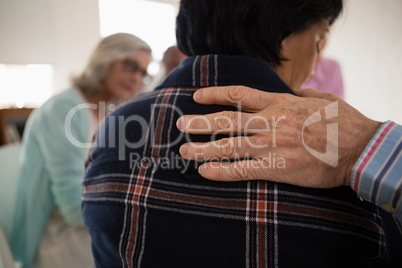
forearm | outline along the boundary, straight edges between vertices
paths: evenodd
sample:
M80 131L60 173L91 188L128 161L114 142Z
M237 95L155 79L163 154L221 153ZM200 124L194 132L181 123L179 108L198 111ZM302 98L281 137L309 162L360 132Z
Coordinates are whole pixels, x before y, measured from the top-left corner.
M51 181L51 189L55 203L59 208L66 222L72 225L83 225L83 220L81 214L81 202L82 188L81 184L85 171L84 162L85 164L85 149L73 144L67 134L69 130L76 140L82 142L86 142L88 138L88 121L86 117L86 112L83 110L78 111L71 120L71 124L66 128L65 123L67 115L75 104L67 101L62 101L52 112L45 120L44 118L45 123L42 129L49 134L40 136L42 147L42 151L47 171Z
M402 221L402 207L401 203L402 181L402 126L389 121L382 125L365 149L363 153L353 168L351 179L351 187L364 199L376 204L391 213L395 214L396 218Z
M51 176L56 176L52 181L52 190L55 200L56 205L58 206L63 217L66 222L71 225L83 225L83 220L81 212L81 202L82 190L81 181L84 175L84 170L82 167L82 171L71 169L70 168L69 173L65 173L53 172Z

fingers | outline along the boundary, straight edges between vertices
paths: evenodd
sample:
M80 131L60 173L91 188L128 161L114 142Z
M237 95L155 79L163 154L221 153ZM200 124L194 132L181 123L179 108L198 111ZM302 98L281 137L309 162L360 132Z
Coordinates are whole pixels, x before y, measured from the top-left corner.
M263 109L272 103L280 103L284 101L284 95L292 96L288 94L270 93L242 86L227 86L223 87L215 87L203 88L196 91L193 97L195 101L201 104L214 104L230 106L234 106L239 108L239 110L255 112Z
M306 162L305 165L299 165L295 168L288 168L280 162L276 162L268 158L260 159L244 160L235 162L211 162L205 163L199 167L198 171L204 178L215 181L232 182L239 181L260 180L291 184L303 187L316 188L331 188L343 185L339 177L332 175L332 171L326 172L324 176L322 172L318 172L312 168L305 168L310 165Z
M269 131L270 123L267 118L257 114L244 113L238 112L225 111L216 113L204 115L187 115L180 117L176 123L178 129L183 132L194 134L221 134L232 135L241 133L245 135L256 133L264 133Z
M209 161L212 159L236 159L253 158L259 155L262 149L264 149L264 153L270 152L268 137L257 135L246 137L242 136L230 138L226 138L211 142L205 143L189 143L183 144L180 148L180 153L183 158L190 160L198 160Z
M205 178L210 180L221 181L233 181L256 180L268 180L275 181L279 176L278 172L268 163L261 160L255 159L257 160L247 160L229 163L216 162L212 162L206 163L200 166L198 172Z

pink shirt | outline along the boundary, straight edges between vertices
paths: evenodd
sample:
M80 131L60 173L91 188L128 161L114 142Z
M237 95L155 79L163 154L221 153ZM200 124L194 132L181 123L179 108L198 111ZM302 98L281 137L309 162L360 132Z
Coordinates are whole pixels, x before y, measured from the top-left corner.
M301 88L304 89L309 88L313 88L323 92L332 93L337 95L342 98L344 98L344 90L342 77L340 65L334 60L322 57L316 62L315 71L315 75L308 80L303 84Z

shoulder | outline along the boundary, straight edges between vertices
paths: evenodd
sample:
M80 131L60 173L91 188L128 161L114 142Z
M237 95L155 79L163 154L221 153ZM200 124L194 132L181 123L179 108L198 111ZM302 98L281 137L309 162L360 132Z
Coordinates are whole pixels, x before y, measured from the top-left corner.
M49 129L53 129L57 127L57 126L64 127L65 122L66 118L70 118L73 124L77 124L82 125L89 124L89 119L87 115L88 114L85 108L80 106L84 103L82 99L77 91L73 89L68 89L52 97L48 100L40 107L35 110L32 115L29 119L30 128L44 129L43 128Z
M77 91L73 89L69 89L51 97L41 106L34 111L36 115L42 117L47 115L54 116L63 112L65 113L75 106L83 103L82 99Z
M69 106L73 106L81 104L84 102L83 100L77 91L78 90L72 89L68 89L50 98L43 106L43 108L48 109L54 109L58 110L61 108L60 106L64 107Z
M144 116L144 118L149 119L156 110L161 108L166 109L175 109L178 113L180 109L187 104L193 103L192 96L196 89L182 88L165 88L142 94L138 96L131 101L122 105L115 111L110 116L121 116L126 117L135 115L140 116Z
M142 154L147 146L154 141L155 136L164 135L164 141L169 142L165 139L179 135L177 127L175 129L176 120L185 113L196 113L196 109L192 109L196 103L192 100L192 96L195 89L171 88L167 88L154 91L140 95L131 101L122 105L109 115L105 119L99 127L95 142L96 145L92 151L93 167L108 161L114 161L117 157L120 159L129 159L131 153L135 153ZM170 133L165 135L164 133Z
M80 107L85 104L85 102L79 93L74 89L68 89L54 96L47 101L41 108L46 113L50 115L55 115L64 116L68 114L72 110L81 110L85 111L84 107Z
M334 59L325 57L322 57L320 60L321 66L325 69L331 71L338 69L340 69L340 65L338 61Z

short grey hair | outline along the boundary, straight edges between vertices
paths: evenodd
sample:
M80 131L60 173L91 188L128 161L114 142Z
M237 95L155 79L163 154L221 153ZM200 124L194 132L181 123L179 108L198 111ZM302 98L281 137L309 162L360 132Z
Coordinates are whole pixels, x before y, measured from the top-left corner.
M117 33L106 37L101 40L96 48L93 52L87 65L81 74L72 78L72 85L86 94L91 95L97 94L97 92L104 90L103 81L109 70L111 65L115 62L123 59L134 52L140 50L151 53L151 47L146 42L134 35L126 33Z

